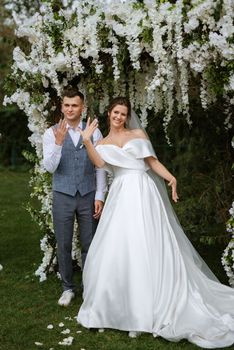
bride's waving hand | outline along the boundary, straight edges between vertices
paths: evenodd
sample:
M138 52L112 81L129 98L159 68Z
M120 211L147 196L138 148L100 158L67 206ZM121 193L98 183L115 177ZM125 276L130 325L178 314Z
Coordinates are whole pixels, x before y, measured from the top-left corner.
M89 157L93 164L98 168L102 168L105 164L105 163L102 159L97 151L96 151L94 146L92 142L91 141L91 137L96 129L98 128L98 120L96 119L94 119L91 123L90 118L88 118L85 129L83 130L79 128L79 131L83 139L83 143L85 146Z

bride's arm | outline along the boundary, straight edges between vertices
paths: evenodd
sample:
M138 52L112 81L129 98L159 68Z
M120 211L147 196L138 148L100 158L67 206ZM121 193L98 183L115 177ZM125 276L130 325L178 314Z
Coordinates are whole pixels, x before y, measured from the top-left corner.
M168 182L168 186L171 186L172 190L172 198L176 203L179 198L177 194L177 182L175 177L169 172L165 166L156 159L153 157L147 157L145 160L153 171Z
M81 135L83 139L83 143L85 146L89 157L92 163L98 168L102 168L105 164L105 163L96 150L94 146L91 141L91 137L95 130L96 130L98 126L98 122L95 118L90 124L90 119L89 117L86 126L87 127L83 130L79 129Z

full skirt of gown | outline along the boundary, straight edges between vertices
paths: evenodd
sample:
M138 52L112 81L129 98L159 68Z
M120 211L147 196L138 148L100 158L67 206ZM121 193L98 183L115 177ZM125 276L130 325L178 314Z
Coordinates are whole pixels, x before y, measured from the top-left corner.
M149 332L160 336L171 341L178 341L185 338L203 348L215 348L228 346L234 343L234 290L220 283L195 251L183 232L177 233L182 230L175 217L171 218L158 187L148 173L144 157L155 156L149 140L135 139L130 141L122 148L112 145L103 145L97 146L97 150L106 162L106 169L114 174L114 179L111 186L97 230L88 253L83 273L84 295L84 300L79 311L77 321L87 328L109 328L127 331Z

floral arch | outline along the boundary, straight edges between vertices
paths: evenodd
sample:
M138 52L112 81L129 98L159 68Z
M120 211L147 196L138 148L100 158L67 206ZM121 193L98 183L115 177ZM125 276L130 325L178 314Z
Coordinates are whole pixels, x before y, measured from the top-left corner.
M31 8L25 5L25 1L6 1L6 9L11 10L17 37L24 41L24 50L19 46L14 48L11 79L15 88L5 97L4 104L15 103L28 115L28 126L32 133L30 140L35 149L36 154L34 171L31 182L32 186L32 196L38 198L41 204L40 210L28 209L39 224L45 235L40 244L44 254L42 263L36 272L42 282L46 277L48 270L52 269L55 258L55 246L51 216L51 193L50 178L42 166L42 136L51 119L58 111L57 101L64 87L70 84L76 84L85 95L91 113L103 113L111 96L128 94L134 108L140 116L143 127L148 125L148 114L163 115L161 120L168 143L170 143L167 130L174 113L182 116L191 128L193 122L190 116L190 80L195 79L199 87L201 106L206 109L221 96L225 102L223 122L226 128L231 128L231 120L234 101L234 69L233 60L234 56L233 33L234 5L232 0L197 0L189 1L131 0L47 1L35 2ZM232 203L227 229L232 238L222 257L222 261L230 282L234 287L234 203ZM73 253L77 257L77 244L75 240Z

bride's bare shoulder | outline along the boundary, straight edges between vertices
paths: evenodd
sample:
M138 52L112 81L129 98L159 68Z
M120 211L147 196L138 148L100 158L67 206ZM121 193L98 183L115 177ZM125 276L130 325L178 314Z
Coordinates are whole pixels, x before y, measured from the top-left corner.
M131 132L132 136L138 138L142 138L147 139L147 136L145 132L143 131L145 130L139 129L132 129Z
M97 145L103 145L107 143L108 137L106 137L102 139L97 142Z

